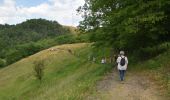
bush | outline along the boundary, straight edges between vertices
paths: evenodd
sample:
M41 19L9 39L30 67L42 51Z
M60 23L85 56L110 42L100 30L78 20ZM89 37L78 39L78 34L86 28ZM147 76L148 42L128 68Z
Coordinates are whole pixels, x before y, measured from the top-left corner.
M20 53L21 52L15 49L11 49L7 52L6 57L7 63L8 65L13 63L14 62L15 62L21 59L22 58L22 54Z
M41 81L43 76L43 72L44 70L45 64L44 60L37 60L39 61L35 61L34 64L35 77L39 80Z
M6 61L5 60L0 58L0 67L4 67L6 65Z
M57 37L56 40L57 43L60 44L64 44L75 43L75 37L71 34L65 34L67 35L62 35Z

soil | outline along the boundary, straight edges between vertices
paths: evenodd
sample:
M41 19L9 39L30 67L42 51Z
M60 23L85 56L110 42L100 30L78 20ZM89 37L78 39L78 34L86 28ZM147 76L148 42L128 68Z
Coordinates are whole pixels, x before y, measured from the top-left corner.
M96 88L97 88L96 93L92 96L90 96L86 99L91 100L167 100L162 94L161 96L161 91L158 90L158 86L146 76L139 74L132 73L127 71L126 73L125 80L120 82L119 75L118 71L115 70L110 73L102 80L97 83Z

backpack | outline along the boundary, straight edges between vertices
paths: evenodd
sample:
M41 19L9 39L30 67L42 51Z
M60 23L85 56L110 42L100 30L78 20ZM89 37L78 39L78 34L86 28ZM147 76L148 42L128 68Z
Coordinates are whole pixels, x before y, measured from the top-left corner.
M123 66L124 66L126 61L125 60L125 56L124 58L122 57L121 56L120 65Z

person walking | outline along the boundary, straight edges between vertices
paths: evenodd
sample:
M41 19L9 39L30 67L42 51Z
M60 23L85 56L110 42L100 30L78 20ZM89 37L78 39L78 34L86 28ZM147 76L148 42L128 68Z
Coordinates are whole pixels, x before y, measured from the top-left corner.
M101 64L106 64L106 57L103 57L101 60Z
M119 71L120 76L120 80L123 81L125 76L125 73L127 69L128 63L128 59L125 55L124 51L120 51L120 56L118 56L117 61L116 61L118 65L117 67Z

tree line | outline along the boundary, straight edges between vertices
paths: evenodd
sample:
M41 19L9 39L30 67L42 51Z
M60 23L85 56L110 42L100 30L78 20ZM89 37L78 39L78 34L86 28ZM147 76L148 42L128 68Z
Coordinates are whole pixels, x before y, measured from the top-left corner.
M54 21L50 21L43 19L31 19L16 25L10 25L6 24L4 25L0 25L0 67L8 65L13 63L23 58L33 54L43 49L45 49L58 44L73 43L81 40L74 36L73 34L68 27L65 27L59 24L58 22Z
M97 46L101 46L106 45L112 47L117 51L121 49L122 49L128 52L128 53L137 55L142 58L146 58L154 56L162 52L168 47L170 39L170 27L169 29L170 23L170 4L169 0L85 0L85 4L77 9L78 13L79 13L83 16L84 20L80 22L79 27L79 29L86 33L90 34L90 40L96 44Z

